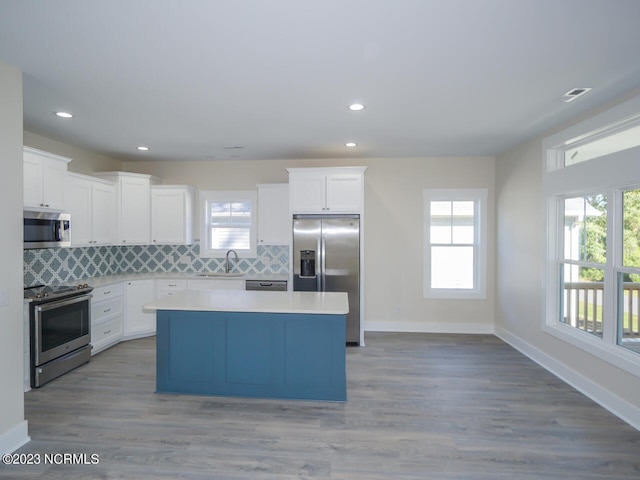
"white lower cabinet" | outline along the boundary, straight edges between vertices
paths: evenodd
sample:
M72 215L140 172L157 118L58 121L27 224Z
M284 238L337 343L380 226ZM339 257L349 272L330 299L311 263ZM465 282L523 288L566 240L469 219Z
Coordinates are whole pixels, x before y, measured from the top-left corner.
M159 297L187 289L200 290L245 290L245 278L238 278L156 279L142 279L125 281L95 288L93 294L91 309L91 342L93 346L92 355L112 346L121 341L155 335L156 331L156 313L143 311L143 305ZM25 337L28 342L28 309L25 318ZM25 389L29 386L28 369L25 369ZM25 361L28 361L28 344L25 342Z
M23 336L24 334L23 341L24 342L23 349L24 358L23 362L24 384L24 392L31 390L30 383L30 334L29 311L29 303L24 303L23 312L23 329L24 327Z
M213 278L209 278L207 279L191 279L187 281L187 286L189 290L245 290L245 279Z
M108 320L97 325L92 330L92 340L94 347L93 353L97 353L99 351L95 345L101 346L100 350L112 345L117 342L119 342L122 337L123 331L123 322L121 317Z
M178 279L166 280L156 280L156 297L159 298L163 296L169 295L169 296L179 291L186 290L187 288L187 281L183 279Z
M95 288L92 293L93 295L91 306L91 342L93 347L92 356L122 340L124 319L123 315L124 311L124 291L121 283L109 285Z
M126 339L154 335L156 331L156 317L155 312L144 312L143 305L150 302L155 299L155 279L146 279L144 280L133 280L125 282L125 292L126 306L124 328L124 338Z

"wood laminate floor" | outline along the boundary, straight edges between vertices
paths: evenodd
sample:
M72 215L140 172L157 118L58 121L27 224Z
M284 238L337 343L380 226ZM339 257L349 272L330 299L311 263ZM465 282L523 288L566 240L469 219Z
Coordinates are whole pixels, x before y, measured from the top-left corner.
M366 335L367 347L347 349L348 399L347 403L265 400L155 394L155 338L127 341L94 357L90 363L25 396L26 416L32 441L17 452L41 456L40 466L0 466L0 477L16 479L246 479L250 480L327 479L337 480L424 479L640 479L640 433L600 407L493 336L376 333ZM97 454L99 463L92 465L44 465L44 454L65 454Z

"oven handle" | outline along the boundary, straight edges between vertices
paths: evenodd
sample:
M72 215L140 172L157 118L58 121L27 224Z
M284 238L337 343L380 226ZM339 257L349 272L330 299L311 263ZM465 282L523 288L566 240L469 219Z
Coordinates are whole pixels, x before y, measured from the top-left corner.
M50 302L35 306L35 310L40 313L46 311L56 308L62 307L76 303L88 300L92 298L92 294L84 294L70 298L57 301Z

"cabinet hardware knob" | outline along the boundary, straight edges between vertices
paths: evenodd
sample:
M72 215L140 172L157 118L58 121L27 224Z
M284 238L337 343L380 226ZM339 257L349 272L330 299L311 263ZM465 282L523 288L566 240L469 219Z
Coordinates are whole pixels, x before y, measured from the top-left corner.
M106 295L112 293L110 291L106 291L102 293Z
M107 334L111 332L111 330L106 330L108 331L104 331L104 334Z
M108 313L111 309L110 308L105 310L104 309L103 313Z

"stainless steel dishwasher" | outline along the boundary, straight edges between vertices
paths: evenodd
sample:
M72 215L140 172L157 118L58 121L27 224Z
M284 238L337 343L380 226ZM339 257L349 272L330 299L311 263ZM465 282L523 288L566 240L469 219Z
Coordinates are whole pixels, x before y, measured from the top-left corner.
M287 291L287 280L245 280L245 289L248 291L262 290L267 291Z

